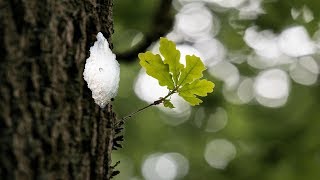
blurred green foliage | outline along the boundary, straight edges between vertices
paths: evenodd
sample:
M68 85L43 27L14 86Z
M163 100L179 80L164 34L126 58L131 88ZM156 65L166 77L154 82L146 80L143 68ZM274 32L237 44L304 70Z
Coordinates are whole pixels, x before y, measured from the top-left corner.
M280 108L267 108L257 104L237 105L230 104L222 97L222 83L207 75L206 77L216 83L215 92L207 96L201 106L192 108L192 114L188 121L178 126L171 126L164 123L162 119L168 119L173 118L164 114L156 107L146 110L126 122L124 148L113 153L113 161L122 160L118 168L121 172L115 179L129 179L134 176L143 179L141 168L143 161L148 155L158 152L179 152L189 160L189 173L182 179L193 180L207 180L211 179L228 180L234 179L241 180L255 179L266 180L320 180L320 89L319 82L313 86L303 86L292 82L290 95L287 104ZM279 0L266 2L263 7L266 12L255 20L238 22L244 25L256 24L263 29L271 29L278 32L286 27L299 24L304 25L311 35L317 30L320 17L320 0ZM117 0L114 3L114 18L115 32L113 36L114 47L117 52L127 50L135 34L148 32L152 18L153 13L158 6L159 0L137 0L133 1ZM136 96L133 89L135 78L138 74L140 69L138 59L131 63L122 63L120 59L121 69L121 78L119 92L114 105L117 113L121 117L147 104ZM222 138L231 141L235 146L237 150L236 156L224 170L215 169L208 165L204 158L204 150L207 143L215 138ZM205 132L203 125L199 128L195 125L196 113L200 108L204 108L206 116L215 111L217 107L223 107L228 115L228 123L225 128L215 133ZM227 22L226 12L216 13L221 22L221 30L217 38L229 49L237 50L247 48L240 34L235 33ZM299 8L306 4L313 12L315 19L307 24L299 20L293 21L289 12L292 7ZM255 75L257 71L245 65L239 66L241 73ZM318 62L320 57L315 57Z

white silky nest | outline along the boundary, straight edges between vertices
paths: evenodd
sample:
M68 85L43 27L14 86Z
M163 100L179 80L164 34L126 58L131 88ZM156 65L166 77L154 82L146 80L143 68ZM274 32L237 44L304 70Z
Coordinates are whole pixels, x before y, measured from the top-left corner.
M83 74L84 80L86 81L89 88L92 92L92 96L96 103L102 108L106 106L111 100L111 98L114 98L117 94L119 84L120 76L120 67L118 62L117 62L115 54L114 55L109 47L108 42L100 31L97 35L97 40L94 44L90 49L90 57L86 61L85 68Z

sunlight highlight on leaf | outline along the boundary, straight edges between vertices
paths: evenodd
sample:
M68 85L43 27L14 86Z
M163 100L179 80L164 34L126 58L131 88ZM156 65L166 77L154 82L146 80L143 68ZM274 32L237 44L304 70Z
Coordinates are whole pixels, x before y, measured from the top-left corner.
M207 96L207 94L212 92L214 87L214 83L204 79L200 80L198 79L189 84L187 84L182 87L178 90L180 96L182 97L192 105L197 105L203 101L199 101L199 99L195 96Z
M196 96L207 96L207 94L213 92L214 83L209 81L205 79L201 79L203 76L203 71L207 69L200 58L194 55L186 55L186 66L180 63L180 51L176 47L175 43L165 38L160 38L160 45L159 50L161 54L164 58L164 61L159 54L154 54L150 52L143 53L139 53L140 65L146 69L146 73L151 76L158 80L159 84L162 86L167 86L170 91L164 98L160 98L155 104L159 104L159 100L166 107L170 108L174 108L174 106L170 100L171 95L176 93L180 96L192 106L197 105L204 102Z
M195 79L199 79L203 76L202 72L206 69L203 63L200 58L194 55L190 56L191 55L187 55L186 58L186 67L182 70L181 75L179 79L178 85L181 86L182 86L195 80Z
M167 86L170 90L174 89L174 84L172 79L172 75L169 73L169 69L168 65L164 64L160 56L161 55L155 55L148 51L149 52L144 53L140 53L138 56L140 60L140 65L146 69L146 73L151 76L157 79L158 80L160 85L163 86Z
M172 74L174 82L177 83L181 70L183 67L183 66L180 62L180 51L176 49L176 45L171 41L165 38L160 38L160 47L159 49L164 58L164 63L169 65L169 70Z

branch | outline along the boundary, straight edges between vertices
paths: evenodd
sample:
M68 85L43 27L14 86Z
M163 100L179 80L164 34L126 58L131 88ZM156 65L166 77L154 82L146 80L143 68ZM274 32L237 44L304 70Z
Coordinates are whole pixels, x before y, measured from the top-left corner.
M120 52L116 53L117 59L122 61L125 62L133 62L137 56L140 52L144 52L152 43L156 41L161 37L162 37L169 32L173 25L173 16L171 13L171 8L172 0L161 0L160 6L154 16L152 24L150 28L152 30L143 38L145 39L141 40L139 44L138 44L128 51L124 52Z

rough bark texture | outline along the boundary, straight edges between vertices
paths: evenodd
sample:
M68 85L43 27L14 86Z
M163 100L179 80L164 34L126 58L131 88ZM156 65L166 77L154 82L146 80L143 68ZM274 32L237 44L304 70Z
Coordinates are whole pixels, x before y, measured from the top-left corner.
M97 32L101 31L109 40L113 31L112 12L112 0L0 0L0 135L0 179L109 179L114 168L110 168L112 144L114 134L113 125L116 118L110 106L103 110L94 104L90 91L87 87L82 75L89 48L94 42Z

